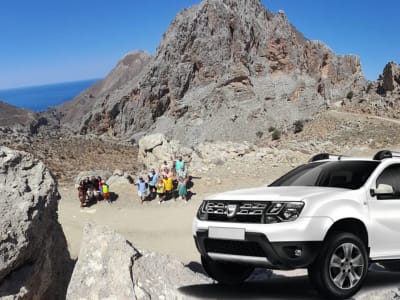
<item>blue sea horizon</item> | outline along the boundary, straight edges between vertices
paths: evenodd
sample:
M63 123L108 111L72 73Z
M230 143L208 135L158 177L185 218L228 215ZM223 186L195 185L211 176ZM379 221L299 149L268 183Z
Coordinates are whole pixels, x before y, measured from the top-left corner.
M102 79L91 79L42 85L7 89L0 90L0 100L9 104L20 108L32 110L37 112L44 111L51 107L59 105L72 99L97 82Z

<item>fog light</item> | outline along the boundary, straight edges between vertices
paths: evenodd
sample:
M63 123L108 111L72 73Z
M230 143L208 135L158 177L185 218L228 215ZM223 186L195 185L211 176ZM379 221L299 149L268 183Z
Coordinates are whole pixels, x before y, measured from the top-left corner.
M302 249L295 249L294 252L294 256L296 257L300 257L302 254Z

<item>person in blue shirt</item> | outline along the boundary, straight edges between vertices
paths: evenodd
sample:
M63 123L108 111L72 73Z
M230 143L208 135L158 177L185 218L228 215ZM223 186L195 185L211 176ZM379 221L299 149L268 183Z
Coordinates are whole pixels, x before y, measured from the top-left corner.
M151 197L155 196L156 190L156 186L159 178L157 173L156 173L154 168L153 167L148 175L148 182L150 194Z
M137 186L138 190L138 196L140 197L141 203L142 205L145 200L146 200L147 192L147 184L144 180L143 177L139 177L139 180L134 184Z

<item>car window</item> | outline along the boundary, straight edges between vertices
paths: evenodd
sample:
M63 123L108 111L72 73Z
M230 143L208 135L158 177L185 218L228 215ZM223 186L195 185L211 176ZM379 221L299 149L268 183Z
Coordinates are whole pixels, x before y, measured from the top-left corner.
M363 185L380 162L376 161L327 161L323 162L319 162L307 164L299 167L286 174L271 184L270 186L314 186L333 187L351 189L358 189Z
M376 181L376 186L377 188L379 184L384 184L392 186L394 193L394 195L380 195L379 194L378 199L400 199L400 164L395 164L386 168L379 176Z

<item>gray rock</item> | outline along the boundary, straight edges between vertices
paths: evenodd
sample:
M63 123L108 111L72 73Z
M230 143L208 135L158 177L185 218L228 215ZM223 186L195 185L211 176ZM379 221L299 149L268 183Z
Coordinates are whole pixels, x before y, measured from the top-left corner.
M130 97L128 95L139 79L141 73L153 58L148 53L141 51L137 51L128 54L123 57L105 79L97 83L73 99L56 108L56 110L61 116L62 125L76 133L84 134L87 132L93 132L99 134L108 134L114 125L114 119L120 112L123 108L119 103L122 97Z
M57 211L59 196L56 183L49 171L42 163L29 154L4 147L0 147L0 294L0 298L21 299L64 299L67 285L72 269L65 237L61 227L57 220Z
M188 296L180 294L177 289L182 286L194 284L211 283L209 279L203 275L192 271L176 260L170 257L149 252L137 250L119 234L105 227L87 224L84 229L84 233L79 258L74 270L67 294L67 299L184 299L188 299Z
M77 262L74 269L71 280L69 284L66 299L82 299L135 299L134 285L132 284L131 269L134 257L137 255L137 251L127 243L127 241L120 235L106 228L87 224L84 229L81 247Z
M76 186L77 185L79 184L81 180L83 180L87 177L91 178L92 176L96 176L94 177L100 176L102 179L103 180L107 181L112 175L112 172L104 170L95 170L91 171L86 171L80 172L76 178L74 182Z
M133 81L109 92L107 97L98 97L93 107L79 122L79 133L89 133L106 134L133 141L149 133L163 133L169 139L176 139L191 147L201 142L222 140L243 141L256 141L258 132L267 132L268 127L291 128L295 121L307 119L332 103L343 100L350 91L359 90L366 84L362 76L359 58L354 56L339 56L321 42L308 40L290 24L283 13L273 14L264 8L259 0L204 0L200 4L184 10L178 14L165 33L154 58Z

